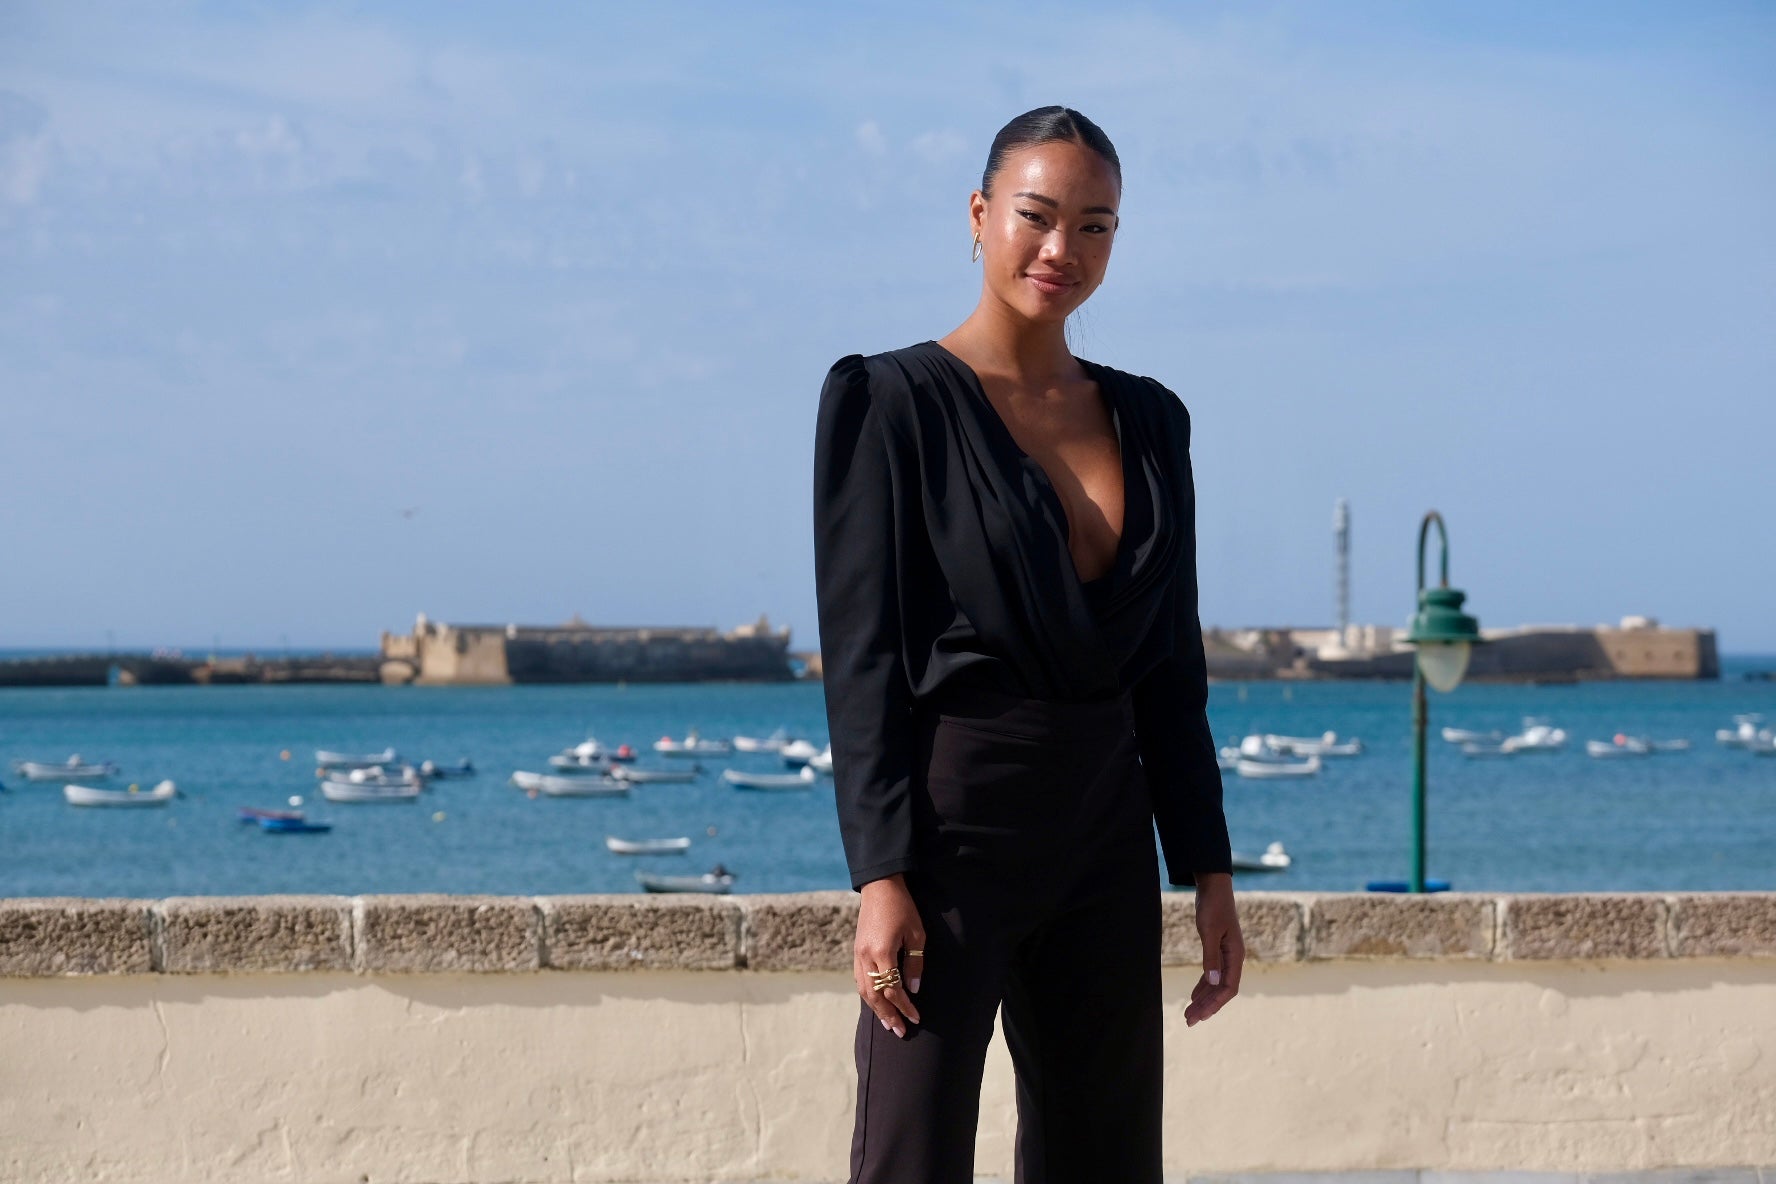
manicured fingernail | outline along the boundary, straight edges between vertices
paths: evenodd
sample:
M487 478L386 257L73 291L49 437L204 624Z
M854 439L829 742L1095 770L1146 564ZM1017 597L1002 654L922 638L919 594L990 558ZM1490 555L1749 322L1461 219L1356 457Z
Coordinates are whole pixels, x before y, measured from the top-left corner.
M1210 970L1208 973L1208 979L1211 985L1220 985L1221 977L1221 972L1218 970Z
M884 1029L892 1031L892 1026L887 1019L881 1019L881 1022Z
M920 982L920 978L914 977L908 980L908 985L909 991L915 993L919 990Z

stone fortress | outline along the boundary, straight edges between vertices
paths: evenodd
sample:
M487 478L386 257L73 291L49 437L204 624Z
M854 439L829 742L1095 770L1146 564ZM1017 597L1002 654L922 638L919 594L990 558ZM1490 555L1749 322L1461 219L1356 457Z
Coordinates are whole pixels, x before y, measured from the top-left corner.
M576 617L562 626L453 625L431 620L421 612L411 634L382 633L380 675L383 683L427 685L500 685L516 683L620 682L675 682L709 680L787 681L795 677L788 650L790 629L773 629L763 613L756 622L723 632L711 627L592 626Z

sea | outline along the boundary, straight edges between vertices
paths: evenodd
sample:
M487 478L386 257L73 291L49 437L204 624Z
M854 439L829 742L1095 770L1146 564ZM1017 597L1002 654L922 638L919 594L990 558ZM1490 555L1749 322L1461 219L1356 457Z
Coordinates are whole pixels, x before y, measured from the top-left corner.
M723 767L781 772L781 759L764 753L703 760L694 784L641 785L623 799L532 798L509 783L513 770L547 771L548 757L589 737L638 750L637 767L682 767L652 750L657 737L765 735L780 727L822 746L828 738L820 684L595 685L435 688L352 685L0 689L0 896L155 897L285 893L442 893L551 894L640 892L637 870L693 875L719 863L735 874L734 892L758 893L847 887L830 778L803 792L745 792L720 780ZM1715 731L1754 711L1776 726L1776 682L1746 679L1746 672L1776 670L1776 656L1726 657L1720 681L1464 686L1429 698L1427 874L1462 892L1776 890L1776 759L1717 744ZM1361 755L1327 759L1317 777L1255 781L1225 773L1224 803L1235 851L1253 855L1278 842L1293 860L1286 871L1238 874L1238 888L1357 891L1370 881L1411 875L1412 736L1410 683L1215 682L1208 711L1219 744L1253 733L1361 738ZM330 804L316 788L315 750L379 752L390 745L410 761L473 761L476 777L436 782L414 803ZM12 773L14 760L61 761L72 754L121 766L115 787L175 781L180 795L164 806L116 810L70 806L59 783L27 782ZM1438 737L1443 726L1516 732L1531 717L1568 731L1564 752L1472 759ZM1583 742L1621 734L1690 740L1690 750L1614 761L1587 757ZM296 800L327 834L277 834L237 820L239 807L286 809ZM691 838L687 853L619 857L604 847L606 836Z

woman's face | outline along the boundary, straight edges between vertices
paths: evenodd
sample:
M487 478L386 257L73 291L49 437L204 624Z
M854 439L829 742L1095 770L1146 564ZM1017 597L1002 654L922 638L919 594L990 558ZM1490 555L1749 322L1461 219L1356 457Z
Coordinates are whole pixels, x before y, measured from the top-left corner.
M1007 153L991 182L993 197L986 199L978 189L971 196L971 223L981 240L985 289L1006 305L1033 321L1062 321L1088 298L1105 276L1117 221L1120 184L1109 163L1086 145L1065 141L1040 144Z

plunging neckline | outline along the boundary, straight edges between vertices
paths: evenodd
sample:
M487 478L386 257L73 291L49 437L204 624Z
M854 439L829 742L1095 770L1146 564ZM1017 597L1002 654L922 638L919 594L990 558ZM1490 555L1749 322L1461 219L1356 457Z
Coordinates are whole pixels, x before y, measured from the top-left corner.
M1114 385L1107 381L1095 363L1075 356L1096 385L1109 412L1117 443L1123 498L1123 521L1109 567L1100 575L1088 580L1081 576L1070 549L1071 525L1065 505L1044 466L1023 449L986 393L978 374L969 363L934 339L928 339L927 344L935 348L961 372L971 393L980 401L999 436L1021 467L1033 472L1057 513L1066 561L1065 565L1076 585L1086 592L1095 592L1109 585L1123 569L1129 532L1129 461L1127 436L1121 406L1114 392Z

